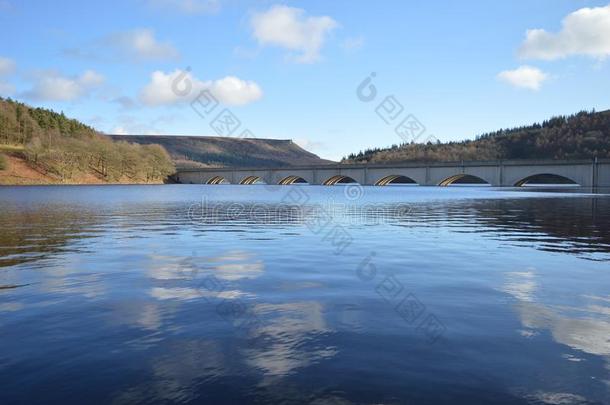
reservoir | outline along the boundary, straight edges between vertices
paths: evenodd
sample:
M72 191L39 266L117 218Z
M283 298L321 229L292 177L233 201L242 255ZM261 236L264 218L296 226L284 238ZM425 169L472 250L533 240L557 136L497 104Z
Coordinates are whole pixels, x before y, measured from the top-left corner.
M0 404L64 403L355 404L483 404L610 404L610 195L585 193L573 188L419 187L415 186L364 187L352 184L332 186L198 185L0 187Z

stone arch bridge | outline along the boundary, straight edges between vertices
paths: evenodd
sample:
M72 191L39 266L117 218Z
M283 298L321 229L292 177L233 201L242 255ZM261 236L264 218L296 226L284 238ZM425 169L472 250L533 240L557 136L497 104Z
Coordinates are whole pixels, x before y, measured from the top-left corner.
M377 185L382 186L392 184L409 183L430 186L444 186L455 184L473 182L486 183L492 186L520 186L540 178L557 179L562 183L575 183L583 187L598 188L610 188L610 159L594 160L533 160L446 162L425 163L325 165L311 166L298 166L271 168L223 168L179 169L174 177L177 182L189 184L255 184L263 182L267 184L287 185L301 183L307 183L311 185L332 185L357 182L363 185Z

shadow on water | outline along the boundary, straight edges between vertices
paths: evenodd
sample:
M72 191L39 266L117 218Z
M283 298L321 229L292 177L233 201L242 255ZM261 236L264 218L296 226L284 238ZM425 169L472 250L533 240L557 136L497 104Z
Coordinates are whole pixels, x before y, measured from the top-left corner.
M448 228L455 232L468 232L486 234L491 238L521 246L531 246L541 250L574 254L603 253L610 253L610 198L555 198L499 199L418 204L411 205L410 218L400 218L398 223L403 222L406 227Z
M83 208L71 209L59 207L49 207L37 209L22 209L10 207L5 207L0 214L0 230L0 268L42 259L66 250L71 243L95 236L91 229L96 223L95 214L81 210Z

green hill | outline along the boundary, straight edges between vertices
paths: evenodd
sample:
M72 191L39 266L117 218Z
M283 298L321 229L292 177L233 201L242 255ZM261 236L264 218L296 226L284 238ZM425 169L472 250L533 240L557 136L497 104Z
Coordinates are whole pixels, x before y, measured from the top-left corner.
M33 169L49 182L160 182L175 171L174 167L166 151L159 145L142 145L125 142L116 142L77 120L67 118L64 114L41 108L35 108L13 100L0 98L0 151L7 155L0 157L0 175L8 169L7 158L14 160L15 166L21 166L21 159L28 165L21 169ZM20 177L18 172L14 177Z
M473 160L518 159L569 159L610 158L610 110L601 112L580 112L574 115L554 117L539 124L496 131L478 136L473 140L431 144L410 144L394 145L388 148L371 149L352 154L342 160L342 163L370 162L377 163L407 161L450 161Z

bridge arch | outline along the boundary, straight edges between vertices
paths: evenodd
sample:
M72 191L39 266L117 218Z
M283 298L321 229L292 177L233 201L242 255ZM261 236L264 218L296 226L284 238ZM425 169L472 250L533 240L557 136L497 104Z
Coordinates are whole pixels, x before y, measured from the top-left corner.
M443 186L457 185L461 184L463 185L470 184L489 185L489 182L480 177L469 174L461 173L449 177L441 181L438 185Z
M240 181L239 184L242 185L252 185L257 184L264 183L264 182L261 177L252 175L251 176L247 176Z
M286 177L282 179L278 182L278 185L284 185L303 184L308 184L307 180L299 176L292 175Z
M323 185L327 185L332 186L339 184L344 184L357 183L357 181L352 178L348 176L342 175L335 175L323 182Z
M409 177L402 175L390 175L381 178L375 182L376 187L377 186L384 186L392 184L418 184L416 181Z
M210 185L229 184L230 184L224 177L220 176L214 176L207 181L206 184Z
M565 176L556 174L548 173L540 173L531 175L517 181L514 186L518 187L525 186L529 184L544 185L563 185L580 186L579 183Z

